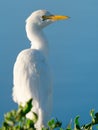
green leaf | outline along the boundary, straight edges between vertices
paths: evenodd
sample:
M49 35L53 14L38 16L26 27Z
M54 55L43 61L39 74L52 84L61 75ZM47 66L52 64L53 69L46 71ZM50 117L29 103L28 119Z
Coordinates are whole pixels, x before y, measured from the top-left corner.
M48 122L48 126L51 128L49 129L53 128L51 129L55 128L55 121L56 120L52 119Z
M38 115L34 112L33 113L33 122L36 123L38 119Z
M56 120L54 119L50 119L52 120L48 121L48 125L50 129L59 128L61 127L62 123L60 121L59 122L57 118Z
M81 117L77 116L76 117L74 121L75 124L78 125L79 125L79 121L77 120Z
M30 99L23 108L23 114L26 115L29 111L30 113L30 111L32 108L32 99Z
M55 120L54 119L50 119L52 120L48 121L48 126L50 126L51 127L54 122L55 124Z
M11 120L7 120L6 118L5 122L10 126L13 126L14 124L15 123Z
M44 127L40 130L49 130L49 128L46 128Z
M95 123L98 124L98 113L95 113Z
M95 110L93 108L90 112L90 115L92 119L92 122L95 122Z
M62 123L63 122L58 121L58 119L56 117L56 121L55 125L56 123L55 127L58 128L56 127L61 127Z
M72 126L72 119L69 124L67 126L66 130L72 130L71 124Z
M80 126L79 122L78 119L79 121L79 116L76 116L75 120L74 118L75 130L80 130L81 129Z
M9 126L4 120L3 125L5 128Z
M27 119L26 123L27 129L32 128L34 128L34 122L32 120L28 119Z
M63 128L60 128L60 130L63 130Z

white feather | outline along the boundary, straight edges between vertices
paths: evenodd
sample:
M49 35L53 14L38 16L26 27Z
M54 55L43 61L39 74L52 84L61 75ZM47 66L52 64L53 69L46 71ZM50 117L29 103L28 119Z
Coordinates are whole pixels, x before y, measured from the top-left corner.
M38 130L40 130L43 125L47 126L46 125L47 121L48 121L51 114L52 102L52 82L50 69L48 65L48 45L47 40L42 31L42 29L52 23L57 20L61 20L67 18L64 16L53 16L52 14L45 10L38 10L31 14L27 20L26 21L26 31L28 39L31 41L31 48L29 49L24 50L21 52L20 53L17 58L14 66L13 79L14 86L13 87L13 98L16 103L21 104L24 106L27 101L31 98L33 98L33 106L32 111L36 112L38 115L38 120L36 124L36 128L38 128ZM32 119L32 112L31 112L27 114L27 117Z
M51 76L47 62L42 53L37 50L31 49L25 49L27 50L23 50L18 56L16 62L14 66L14 80L13 97L14 101L18 103L18 104L22 104L24 106L26 102L27 101L31 98L33 98L33 104L34 108L31 110L37 113L39 117L39 113L40 115L40 119L38 123L37 123L40 127L43 123L44 126L48 120L51 114L52 92L52 87ZM29 115L32 119L32 115L29 114Z
M33 13L30 16L27 20L26 23L26 29L27 35L29 39L31 42L31 48L29 49L23 50L18 56L15 63L14 68L13 77L14 75L13 83L14 81L13 94L13 99L15 102L24 106L27 101L31 98L33 98L33 106L32 111L36 112L37 113L39 118L37 124L36 122L36 126L39 130L40 129L42 125L46 125L46 124L49 119L51 114L52 104L52 83L50 70L48 64L48 46L47 41L42 31L43 25L46 24L48 25L46 21L42 23L42 20L41 17L46 14L50 14L47 11L43 10L44 11L40 10ZM31 111L28 115L27 113L27 117L33 119Z

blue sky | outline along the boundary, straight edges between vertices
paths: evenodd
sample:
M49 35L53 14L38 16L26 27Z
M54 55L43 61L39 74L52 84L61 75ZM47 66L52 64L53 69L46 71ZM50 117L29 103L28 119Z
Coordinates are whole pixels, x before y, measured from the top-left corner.
M29 41L26 36L25 29L25 21L28 16L34 11L40 9L46 9L55 14L67 15L71 17L69 20L57 22L50 26L45 29L46 35L49 41L50 51L50 62L53 69L54 85L54 102L53 115L63 120L69 119L80 113L81 119L85 115L88 120L88 115L86 116L90 109L95 108L98 112L98 102L97 104L98 92L98 0L58 0L60 1L54 0L37 0L21 1L19 0L15 1L11 0L9 1L1 0L0 3L0 46L1 44L0 51L0 60L1 58L0 67L0 88L1 86L0 95L0 122L3 118L3 114L8 111L12 109L17 108L17 105L13 102L11 97L13 82L13 67L16 57L20 51L26 48L30 47ZM65 112L65 117L64 115Z

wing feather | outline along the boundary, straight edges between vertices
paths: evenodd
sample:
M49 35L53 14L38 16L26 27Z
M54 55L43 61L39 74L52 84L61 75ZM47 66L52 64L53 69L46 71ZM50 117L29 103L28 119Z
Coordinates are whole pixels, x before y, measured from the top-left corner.
M18 104L22 103L23 104L31 98L33 98L33 100L37 102L39 106L41 106L45 104L51 97L52 93L51 77L49 68L47 63L45 59L41 53L42 52L38 52L40 51L29 49L25 49L27 50L22 51L18 56L14 66L14 70L13 74L14 78L13 97L14 101L18 103Z

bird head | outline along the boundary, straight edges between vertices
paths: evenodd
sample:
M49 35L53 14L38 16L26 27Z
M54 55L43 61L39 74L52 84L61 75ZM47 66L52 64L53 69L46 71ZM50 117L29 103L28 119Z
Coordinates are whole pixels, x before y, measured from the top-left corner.
M68 16L56 15L51 14L49 11L45 10L39 10L34 12L27 18L26 23L29 23L39 28L41 28L41 29L54 22L60 20L68 19L69 17Z

